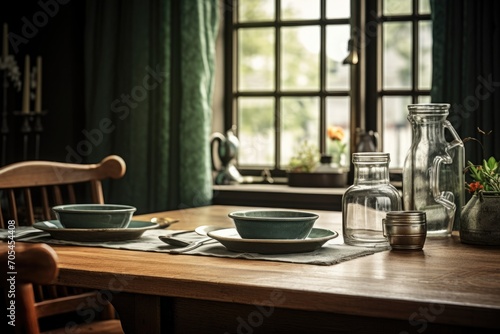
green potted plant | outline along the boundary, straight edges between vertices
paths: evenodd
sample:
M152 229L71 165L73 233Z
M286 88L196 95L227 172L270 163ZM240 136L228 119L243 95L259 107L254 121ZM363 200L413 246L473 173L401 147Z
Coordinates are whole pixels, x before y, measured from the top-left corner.
M460 235L461 241L465 243L485 245L500 245L500 163L493 156L488 159L484 159L481 165L475 165L469 161L467 169L470 173L472 181L466 184L466 187L472 196L462 210L460 224Z
M346 185L347 179L347 173L343 169L333 168L325 170L326 169L319 168L320 154L318 148L313 144L305 142L299 148L294 156L290 159L289 166L287 173L288 177L288 185L294 187L341 187ZM322 160L323 162L325 157L323 155Z
M289 164L289 172L296 173L310 173L314 171L317 167L319 160L319 151L315 145L305 141L302 145L297 151L295 155L290 159Z

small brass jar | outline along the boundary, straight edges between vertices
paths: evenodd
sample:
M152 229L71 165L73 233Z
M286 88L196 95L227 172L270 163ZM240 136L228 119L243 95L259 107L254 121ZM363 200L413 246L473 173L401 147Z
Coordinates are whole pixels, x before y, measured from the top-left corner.
M424 245L427 233L426 214L424 211L392 211L387 213L386 217L383 221L383 228L384 236L387 237L392 249L399 250L397 249L406 250L421 250Z

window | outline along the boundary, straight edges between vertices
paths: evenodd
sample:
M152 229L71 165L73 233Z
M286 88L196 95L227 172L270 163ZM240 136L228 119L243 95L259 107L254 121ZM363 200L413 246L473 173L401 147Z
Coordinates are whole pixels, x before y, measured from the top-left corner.
M367 49L367 58L377 59L367 70L367 87L366 91L367 99L366 109L367 121L373 128L377 128L381 134L381 144L384 151L391 153L391 167L402 167L408 149L411 143L411 127L406 118L408 104L430 102L431 77L432 73L432 33L429 1L395 0L384 0L379 3L368 1L367 4L376 5L367 9L366 31L370 32L369 27L376 22L378 27L377 36L377 42L368 44ZM368 115L376 115L370 119Z
M429 7L427 2L416 0L383 0L377 1L347 0L234 0L231 11L225 11L225 73L226 128L236 125L240 146L238 165L242 173L260 172L265 167L277 175L283 174L291 157L304 142L314 143L320 152L328 155L334 147L327 135L328 126L339 126L345 130L346 156L350 157L350 149L356 145L356 129L371 129L380 133L379 145L393 157L391 166L401 167L411 139L406 118L406 104L428 101L430 93L430 68L431 36Z

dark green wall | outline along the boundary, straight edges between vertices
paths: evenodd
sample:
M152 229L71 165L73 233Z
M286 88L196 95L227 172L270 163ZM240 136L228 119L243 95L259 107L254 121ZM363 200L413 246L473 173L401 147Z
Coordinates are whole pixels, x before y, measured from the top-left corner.
M81 139L81 132L85 125L84 105L83 46L85 1L52 0L30 1L2 1L0 5L0 20L3 30L3 22L9 23L9 33L17 35L17 54L11 42L9 49L9 54L14 54L20 70L24 72L24 61L26 53L31 56L32 67L38 54L43 57L43 108L49 112L43 119L44 130L41 137L41 145L40 158L50 160L65 161L67 153L67 146L74 147ZM8 163L23 159L23 136L19 133L20 125L19 118L12 115L12 110L20 110L22 91L18 93L9 87L8 98L9 124L10 132L7 143ZM29 137L29 159L34 158L34 136Z

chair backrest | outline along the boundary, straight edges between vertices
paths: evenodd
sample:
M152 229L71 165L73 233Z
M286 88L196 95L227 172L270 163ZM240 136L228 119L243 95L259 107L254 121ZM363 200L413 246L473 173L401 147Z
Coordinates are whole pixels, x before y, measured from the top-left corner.
M0 272L0 283L6 293L7 299L6 298L7 317L6 321L9 327L17 333L40 333L37 313L32 284L47 284L52 282L56 279L58 272L57 259L57 255L54 250L45 244L30 244L16 243L15 248L6 243L0 243L0 265L3 269ZM15 270L10 271L5 269L14 264Z
M127 168L124 161L120 156L110 155L97 164L79 164L45 161L29 161L16 163L0 168L0 228L8 228L14 220L16 226L23 225L31 225L39 220L48 220L54 218L51 208L56 205L74 203L87 203L104 204L102 185L102 180L110 178L115 179L122 178ZM52 281L56 274L43 276L37 274L35 270L44 268L44 262L51 263L49 259L44 259L49 255L31 256L37 254L50 251L43 250L27 251L25 255L18 253L20 243L16 242L16 269L18 273L17 279L24 280L19 274L19 264L23 255L25 263L32 268L26 279L33 279L32 284L24 284L32 299L26 299L26 311L16 308L16 314L26 314L26 322L30 323L30 327L19 332L30 333L38 333L38 318L49 317L69 312L75 312L78 305L85 305L85 301L96 297L98 292L78 288L47 284ZM114 310L110 304L100 312L97 320L87 325L98 332L97 328L103 324L107 328L104 332L122 332L120 322L116 319ZM28 308L30 303L35 303L36 316L34 319ZM16 321L16 330L18 330L17 324L21 322ZM2 256L4 249L2 243Z
M110 178L116 179L123 177L127 168L122 158L112 154L96 164L79 164L45 161L29 161L16 163L0 168L0 189L1 193L0 212L0 228L6 228L7 220L14 220L17 225L31 225L38 220L49 220L54 218L51 208L56 205L88 202L102 205L104 201L101 181Z

